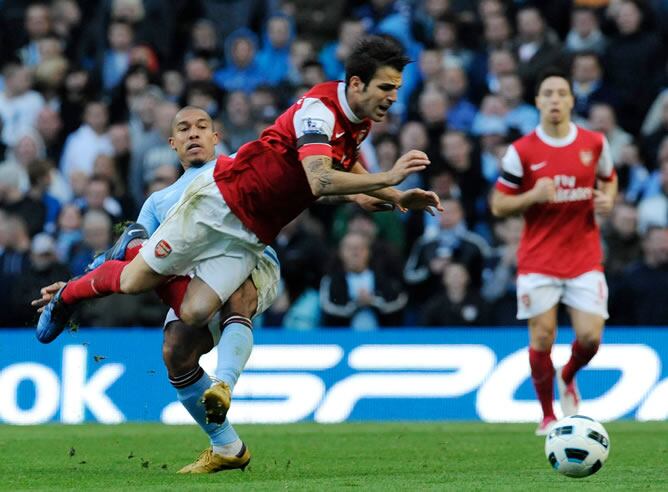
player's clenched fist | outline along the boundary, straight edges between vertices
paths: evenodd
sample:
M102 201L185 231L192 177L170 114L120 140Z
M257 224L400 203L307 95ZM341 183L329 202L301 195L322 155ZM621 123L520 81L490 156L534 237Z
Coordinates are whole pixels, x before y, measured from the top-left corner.
M400 183L410 174L424 170L430 163L429 159L424 152L416 150L411 150L399 158L392 169L388 173L390 180L390 185L395 185Z
M535 203L542 203L554 201L556 196L556 187L553 180L548 177L540 177L536 182L532 190L534 197Z

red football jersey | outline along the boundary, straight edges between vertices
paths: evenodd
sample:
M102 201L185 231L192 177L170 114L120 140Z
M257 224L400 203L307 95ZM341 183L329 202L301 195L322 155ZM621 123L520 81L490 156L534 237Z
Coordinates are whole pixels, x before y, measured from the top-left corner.
M502 172L495 186L502 193L519 194L530 190L540 177L552 177L556 186L556 198L555 202L535 204L524 212L525 224L518 250L518 274L539 273L561 278L573 278L592 270L602 271L602 253L599 229L595 221L593 203L593 192L597 178L606 181L613 179L615 172L607 141L603 134L585 129L572 124L568 136L559 140L548 136L540 126L533 132L514 142L509 148L502 161Z
M235 215L266 244L271 243L282 228L316 200L310 189L301 160L310 155L328 155L333 159L333 168L348 172L358 159L359 145L369 132L371 120L357 118L348 104L345 94L345 84L341 82L326 82L315 86L276 119L275 123L263 131L259 139L243 145L234 158L218 158L214 172L214 178L227 204Z

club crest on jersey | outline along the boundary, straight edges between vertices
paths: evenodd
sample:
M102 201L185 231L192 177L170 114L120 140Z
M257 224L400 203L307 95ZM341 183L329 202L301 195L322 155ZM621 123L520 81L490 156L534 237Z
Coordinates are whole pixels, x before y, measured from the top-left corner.
M168 256L172 252L172 248L166 240L160 240L155 247L154 253L156 257L160 258L164 258Z
M581 162L584 166L588 166L592 163L593 159L593 151L589 150L581 150L579 154Z

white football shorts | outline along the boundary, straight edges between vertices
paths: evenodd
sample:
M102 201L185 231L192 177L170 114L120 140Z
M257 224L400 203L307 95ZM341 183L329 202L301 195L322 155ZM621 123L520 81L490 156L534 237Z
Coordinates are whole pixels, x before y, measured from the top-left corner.
M599 271L591 271L574 278L564 279L536 273L517 275L517 302L518 308L517 319L528 319L540 315L560 303L581 311L599 315L605 319L609 317L607 308L608 294L608 288L604 274Z
M262 257L262 253L265 247L253 232L246 228L228 207L213 178L213 168L198 175L186 189L180 199L170 210L162 223L141 249L142 256L151 269L158 273L166 276L187 274L192 272L203 280L215 290L223 303L236 290L251 273Z

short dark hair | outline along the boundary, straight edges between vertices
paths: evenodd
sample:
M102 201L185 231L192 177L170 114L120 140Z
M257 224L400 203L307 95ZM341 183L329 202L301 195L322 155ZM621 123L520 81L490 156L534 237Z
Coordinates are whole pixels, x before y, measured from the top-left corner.
M368 36L361 39L356 45L346 62L346 84L348 84L353 76L357 76L365 85L369 83L379 68L389 66L401 72L410 60L404 53L403 49L399 42L388 36Z
M570 78L565 71L558 67L548 67L540 73L536 80L535 89L535 95L538 96L540 88L542 84L547 78L554 77L558 77L563 79L567 81L571 94L573 91L572 82Z

